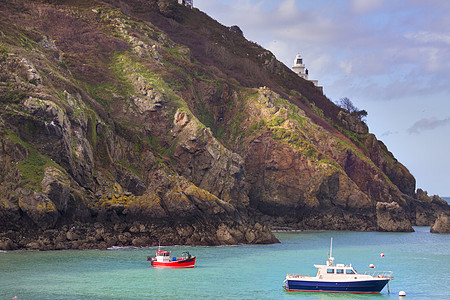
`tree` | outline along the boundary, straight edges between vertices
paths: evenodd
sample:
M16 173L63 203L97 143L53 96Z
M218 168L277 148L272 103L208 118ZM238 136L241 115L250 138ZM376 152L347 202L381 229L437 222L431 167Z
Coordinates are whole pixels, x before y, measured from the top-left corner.
M365 116L366 118L368 114L366 110L359 110L352 102L349 98L345 97L343 98L341 98L337 103L336 101L336 105L342 108L352 115L355 116L362 121L365 122Z
M344 109L350 113L353 113L358 110L356 106L354 106L354 105L350 99L346 97L342 98L335 104L338 106Z
M368 114L366 110L358 110L353 114L356 115L361 121L365 122L365 118L366 118Z

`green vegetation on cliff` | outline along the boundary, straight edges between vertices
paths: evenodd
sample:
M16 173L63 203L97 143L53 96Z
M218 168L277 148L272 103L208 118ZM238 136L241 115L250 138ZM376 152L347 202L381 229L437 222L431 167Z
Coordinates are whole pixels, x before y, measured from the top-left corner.
M278 61L272 53L245 38L237 27L226 28L197 9L188 9L175 1L151 0L42 1L4 0L0 5L0 193L4 198L0 216L8 216L0 228L6 232L12 227L44 230L63 227L76 222L96 225L95 241L109 246L121 240L102 233L108 225L128 243L155 244L161 236L132 236L148 234L156 225L163 232L169 232L174 243L210 244L275 241L269 230L259 222L282 228L376 230L379 226L377 216L377 202L398 202L412 221L424 215L431 220L441 205L416 199L414 178L375 137L369 133L365 124L330 101L322 92ZM56 239L77 247L75 235L65 233Z

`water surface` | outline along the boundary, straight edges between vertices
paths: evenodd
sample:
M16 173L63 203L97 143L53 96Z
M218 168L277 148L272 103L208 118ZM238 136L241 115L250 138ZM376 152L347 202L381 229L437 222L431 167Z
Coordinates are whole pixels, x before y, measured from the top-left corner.
M164 247L176 256L187 250L197 257L197 267L193 269L152 269L146 259L147 255L154 255L156 248L108 250L60 251L36 252L20 251L0 253L0 287L1 299L49 299L256 299L398 299L398 291L405 290L408 299L450 299L450 269L447 264L450 260L450 234L431 234L428 227L414 227L417 232L411 233L349 232L319 231L276 233L281 243L272 245L247 245L216 247ZM325 294L321 293L289 293L281 289L286 273L308 273L315 276L316 270L312 264L324 264L327 258L331 237L333 237L333 254L336 263L350 263L360 272L369 270L369 264L374 264L378 270L392 270L395 279L389 284L390 295L386 288L378 295Z

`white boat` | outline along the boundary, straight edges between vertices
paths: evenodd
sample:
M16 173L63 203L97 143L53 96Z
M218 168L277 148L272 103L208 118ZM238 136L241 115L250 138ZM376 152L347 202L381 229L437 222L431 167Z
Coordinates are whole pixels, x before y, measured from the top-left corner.
M351 265L335 264L332 255L332 240L331 238L330 255L325 265L314 265L318 270L317 275L313 276L300 274L287 274L283 287L286 291L311 292L353 293L380 293L392 277L392 271L375 271L367 273L357 273L355 269Z

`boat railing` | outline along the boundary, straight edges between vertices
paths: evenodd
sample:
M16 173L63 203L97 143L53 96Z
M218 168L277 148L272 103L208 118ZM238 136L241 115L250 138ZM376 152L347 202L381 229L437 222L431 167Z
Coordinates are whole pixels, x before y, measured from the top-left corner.
M369 275L373 277L380 278L388 278L393 279L392 275L393 273L393 271L367 271L363 273L360 274L365 275Z
M312 277L308 274L303 274L293 273L289 273L288 272L287 277L292 278L299 278Z

